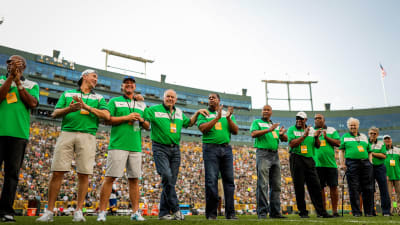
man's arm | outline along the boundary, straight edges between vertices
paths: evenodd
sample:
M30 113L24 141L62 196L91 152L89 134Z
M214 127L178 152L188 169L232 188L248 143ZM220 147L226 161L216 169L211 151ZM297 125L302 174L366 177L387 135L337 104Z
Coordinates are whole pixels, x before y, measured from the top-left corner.
M10 88L12 84L13 78L11 75L9 75L6 80L2 86L0 86L0 103L5 99Z
M372 152L372 156L376 158L385 159L386 159L386 155L383 153L376 153Z
M81 104L78 102L74 103L73 100L70 105L68 107L55 109L52 114L51 113L52 118L56 118L63 117L67 114L71 112L73 112L77 111L81 109Z
M316 148L320 148L320 142L319 137L321 134L321 129L318 129L318 130L314 132L314 145Z
M204 116L208 116L209 114L207 109L198 109L200 110L196 111L194 115L190 118L190 122L188 126L189 127L193 126L196 122L199 115L202 114Z
M230 116L225 118L227 119L228 122L229 128L229 129L232 134L237 135L238 133L238 129L239 131L238 125L235 123L234 122L231 118Z
M308 126L305 130L304 134L300 137L292 140L289 142L289 146L292 148L298 147L305 139L308 136L309 132L309 128Z
M346 169L345 161L344 152L346 150L340 149L339 152L339 158L340 168L344 170Z
M22 85L19 79L18 81L17 79L16 83L19 94L21 99L27 107L31 108L32 109L38 106L38 102L36 98L34 97L29 93L27 91Z
M88 105L80 98L76 96L73 96L74 100L80 103L83 109L84 109L92 113L97 117L106 120L110 120L110 112L106 109L99 109L92 107Z
M275 123L277 124L273 124L270 128L262 130L255 130L251 132L251 137L254 138L259 137L266 134L267 133L274 131L279 125L279 123Z

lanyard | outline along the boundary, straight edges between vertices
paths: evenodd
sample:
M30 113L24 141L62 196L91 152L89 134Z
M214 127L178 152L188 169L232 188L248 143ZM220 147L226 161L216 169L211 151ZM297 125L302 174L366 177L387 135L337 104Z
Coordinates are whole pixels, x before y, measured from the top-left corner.
M168 111L167 113L169 118L171 122L174 122L176 114L176 109L173 113L173 118L172 115L172 113L171 115Z
M90 92L89 94L84 94L88 96L87 97L85 103L86 104L87 104L89 96L90 96ZM81 98L83 101L83 94L81 90Z
M129 111L131 114L133 110L134 111L135 106L136 102L137 101L133 100L134 101L132 111L131 110L130 104L128 100L129 99L125 99L128 105ZM132 102L131 100L130 102Z

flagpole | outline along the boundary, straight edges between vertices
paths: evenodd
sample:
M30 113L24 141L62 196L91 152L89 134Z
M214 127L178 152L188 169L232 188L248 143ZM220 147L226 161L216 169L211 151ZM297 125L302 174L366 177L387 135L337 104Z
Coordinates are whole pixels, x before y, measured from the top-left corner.
M386 92L384 84L384 78L385 77L381 76L381 82L383 90L384 99L385 101L385 106L388 107L387 96L386 97Z

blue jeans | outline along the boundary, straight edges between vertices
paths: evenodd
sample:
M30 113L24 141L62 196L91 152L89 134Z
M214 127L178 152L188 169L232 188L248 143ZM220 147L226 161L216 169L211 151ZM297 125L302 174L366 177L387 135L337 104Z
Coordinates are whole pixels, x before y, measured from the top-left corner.
M257 149L256 154L257 182L256 198L257 200L257 214L260 216L269 214L272 216L280 215L280 204L281 182L281 169L280 164L279 157L277 152L269 152L265 150L261 149ZM270 204L268 204L268 196L270 201Z
M386 175L386 168L384 164L380 164L382 165L373 166L374 178L378 184L380 193L382 213L385 214L390 214L391 204L391 203L388 190L388 185Z
M159 211L159 217L169 214L174 213L179 210L179 203L175 189L175 187L179 170L180 164L181 159L179 146L170 147L168 146L153 142L152 143L152 147L153 155L156 167L158 173L162 179L162 187L163 189L161 195Z
M372 165L368 159L346 159L346 166L347 168L346 173L349 191L350 199L351 206L353 215L361 215L360 206L360 193L362 194L364 213L366 215L372 215L373 213L373 169Z
M221 173L223 184L224 191L225 209L225 217L235 216L234 201L234 192L235 188L233 172L233 155L231 146L227 145L209 144L203 142L203 155L205 171L205 180L206 202L206 217L217 217L218 197L218 175L220 171Z

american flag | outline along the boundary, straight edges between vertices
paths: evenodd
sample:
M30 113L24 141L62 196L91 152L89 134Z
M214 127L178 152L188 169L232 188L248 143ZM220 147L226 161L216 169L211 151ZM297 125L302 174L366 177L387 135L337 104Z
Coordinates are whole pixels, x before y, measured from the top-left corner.
M382 78L384 78L386 76L386 72L381 64L379 64L381 71Z

